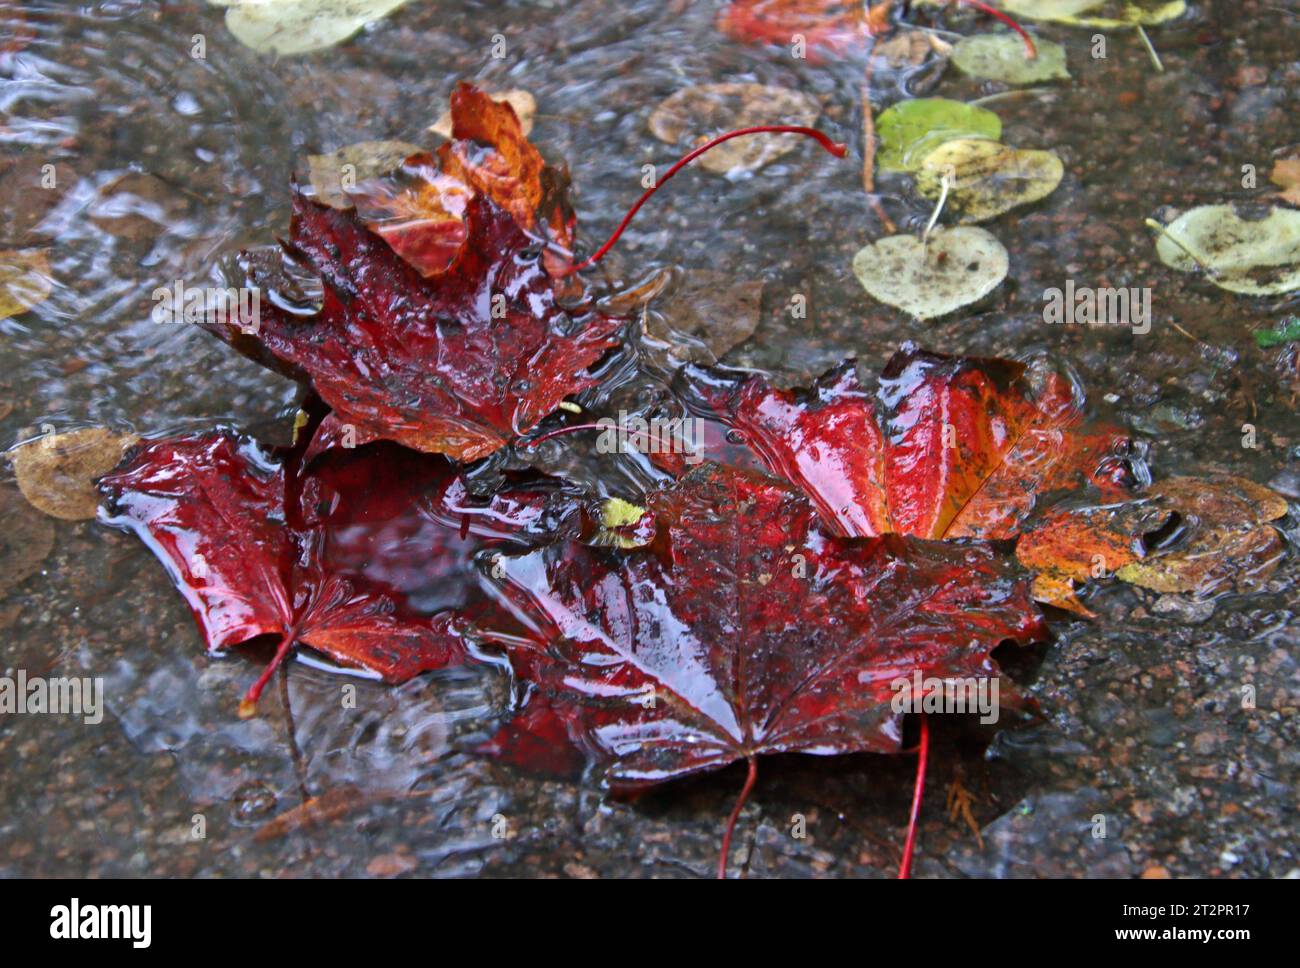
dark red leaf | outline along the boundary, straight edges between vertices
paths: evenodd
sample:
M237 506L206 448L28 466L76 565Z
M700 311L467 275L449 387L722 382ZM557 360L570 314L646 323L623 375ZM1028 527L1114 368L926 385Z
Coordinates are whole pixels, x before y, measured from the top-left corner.
M272 670L295 645L307 645L343 665L370 670L392 683L463 660L467 620L461 612L474 586L473 554L501 540L557 531L574 504L555 489L522 490L483 501L471 499L449 461L388 445L328 453L300 478L292 466L226 431L156 441L144 447L100 484L110 499L110 523L133 529L165 564L198 622L209 651L217 652L268 634L281 640L275 660L251 690L241 711L247 714Z
M441 185L425 185L425 195L438 199L436 218L385 224L375 207L399 213L421 205L415 186L388 197L373 186L359 186L372 231L354 211L338 211L295 193L289 253L324 282L323 305L315 315L290 310L274 295L275 283L261 266L248 260L249 283L263 291L258 320L207 320L205 326L249 356L311 386L333 411L319 433L347 437L356 445L381 439L466 462L481 459L527 431L568 397L595 383L587 369L618 343L619 320L595 314L573 316L557 305L556 286L541 253L558 238L568 243L572 226L555 195L561 176L544 177L540 157L523 137L511 108L464 87L452 99L455 133L494 141L456 140L443 147L444 175L432 169L429 155L413 156L402 169L402 178L418 182L422 174L469 185L470 197ZM532 212L537 204L555 209L544 227ZM389 242L416 262L412 266Z
M552 735L562 720L574 742L597 758L611 787L628 790L771 753L893 752L899 750L901 713L891 708L899 676L994 677L999 673L989 653L1004 640L1028 641L1046 630L1024 578L1007 559L980 542L929 542L895 535L864 541L841 540L822 527L812 505L790 486L761 475L707 464L647 500L660 529L653 546L629 551L598 549L568 540L520 555L499 555L495 577L501 598L531 630L530 639L505 644L517 673L538 683L531 701L547 704L552 715L530 712L533 721L508 726L495 744L504 750L521 743L517 733L541 721ZM1003 688L1003 707L1015 708L1014 689Z

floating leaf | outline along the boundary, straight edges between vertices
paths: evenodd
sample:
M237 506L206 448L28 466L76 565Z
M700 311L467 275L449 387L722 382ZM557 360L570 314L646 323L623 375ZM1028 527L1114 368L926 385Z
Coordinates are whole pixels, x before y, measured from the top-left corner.
M521 89L514 89L503 92L489 95L493 101L511 106L517 116L522 132L526 137L532 130L537 107L535 98L529 91ZM447 139L452 139L453 120L450 109L447 109L428 130Z
M648 124L655 137L668 144L679 145L685 139L692 142L729 130L771 124L812 125L820 113L819 102L810 95L778 86L749 83L716 83L685 88L668 97L651 114ZM763 133L737 138L719 146L700 158L699 164L707 170L720 174L752 172L791 151L799 142L798 135Z
M133 434L117 434L105 428L94 427L47 435L20 445L10 452L19 488L32 505L50 516L66 520L86 520L95 518L99 502L95 482L119 463L125 451L140 439Z
M1017 207L1037 202L1053 192L1059 185L1064 173L1062 162L1053 152L1009 147L998 142L979 139L959 139L944 143L926 156L916 173L916 187L922 195L936 202L941 197L943 176L949 177L948 205L961 215L963 221L973 222L987 221Z
M1030 19L1059 22L1071 25L1104 28L1116 28L1160 24L1182 16L1186 10L1186 0L1002 0L1000 7L1005 13Z
M323 422L319 437L351 434L356 444L383 439L468 462L484 457L531 428L567 398L596 382L588 368L619 342L620 321L589 313L573 317L559 304L547 261L537 255L540 203L562 204L547 193L548 172L535 149L523 138L513 111L464 84L452 94L455 139L439 148L442 174L475 190L464 217L466 238L453 264L437 273L432 249L421 244L416 265L360 219L358 212L338 211L296 194L288 247L300 263L322 279L325 293L318 313L305 315L266 299L253 332L236 320L205 320L202 325L255 360L309 384L333 411ZM249 284L268 290L264 268L248 260ZM546 230L574 231L571 221L545 220Z
M1227 477L1212 481L1178 477L1154 485L1147 495L1179 518L1180 534L1175 542L1160 552L1118 568L1116 574L1120 579L1161 593L1190 593L1205 596L1229 590L1246 591L1275 569L1285 548L1280 533L1269 523L1287 515L1287 501L1269 489L1243 478Z
M546 703L555 715L507 725L506 736L543 721L552 733L562 724L597 763L611 788L633 790L774 753L898 752L902 736L895 681L912 675L998 677L991 651L1003 640L1026 642L1042 635L1045 627L1028 594L1028 582L983 542L937 543L897 535L849 542L825 532L810 503L789 486L762 475L706 463L681 480L648 496L648 509L661 524L652 547L618 552L563 540L530 554L497 556L489 579L538 640L506 643L512 664L539 685L527 704ZM1024 702L1004 679L1002 705L1012 709ZM497 738L497 749L519 749L522 744Z
M43 250L33 249L29 250L0 250L0 320L23 313L44 301L53 289L48 261Z
M1157 254L1166 265L1183 272L1207 270L1209 279L1220 287L1233 292L1251 295L1276 295L1300 288L1300 210L1273 207L1266 218L1255 220L1243 219L1231 205L1213 205L1191 209L1165 228L1156 243Z
M1083 397L1071 377L1040 356L1028 364L1012 360L941 355L906 344L885 365L874 390L864 386L851 359L826 372L808 389L784 390L754 374L735 384L701 369L692 370L693 392L710 404L727 426L735 430L769 471L794 483L814 502L826 523L842 535L858 537L898 533L933 539L1014 540L1026 522L1058 494L1087 486L1108 495L1129 497L1130 470L1114 457L1128 442L1117 428L1084 424Z
M836 60L866 49L874 35L887 32L891 28L890 17L891 3L846 3L842 0L733 0L718 16L718 28L738 40L791 46L796 35L803 38L809 63L818 64L826 60Z
M876 121L876 132L881 141L877 162L885 171L914 171L926 156L945 141L961 138L984 138L996 141L1000 138L1002 127L1000 118L992 112L978 106L944 98L920 98L903 101L885 110Z
M1201 595L1247 590L1275 567L1283 552L1282 538L1269 523L1287 514L1287 502L1269 489L1237 477L1204 480L1180 477L1156 484L1138 498L1120 503L1056 508L1020 539L1015 553L1022 564L1036 572L1035 597L1084 614L1090 614L1074 596L1073 585L1113 574L1118 579L1163 593L1192 592ZM1168 535L1164 544L1156 536Z
M1009 268L1008 252L991 233L974 226L935 230L926 244L916 236L904 235L886 237L860 250L853 258L853 272L868 293L880 301L903 310L921 320L937 318L981 299L995 289L1005 277Z
M1023 40L1012 32L965 37L956 44L951 61L965 73L976 78L996 80L1012 84L1030 84L1070 77L1066 64L1066 53L1063 46L1050 40L1036 39L1037 57L1029 58Z
M212 5L227 7L225 18L227 27L242 44L258 52L285 55L299 54L327 48L348 39L368 23L382 18L405 4L408 0L208 0Z

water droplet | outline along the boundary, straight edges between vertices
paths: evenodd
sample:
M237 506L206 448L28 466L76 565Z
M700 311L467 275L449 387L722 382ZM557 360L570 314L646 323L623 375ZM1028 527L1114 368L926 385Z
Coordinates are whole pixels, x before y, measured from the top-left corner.
M236 817L243 821L250 821L271 811L276 807L277 797L269 786L261 781L249 781L240 786L233 795Z

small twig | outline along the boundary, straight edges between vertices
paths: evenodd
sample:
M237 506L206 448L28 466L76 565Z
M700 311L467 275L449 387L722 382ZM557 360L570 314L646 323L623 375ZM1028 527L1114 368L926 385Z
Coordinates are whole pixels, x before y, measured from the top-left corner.
M1056 93L1053 88L1042 86L1029 88L1019 88L995 93L967 102L973 105L979 106L1004 100L1008 100L1030 95Z

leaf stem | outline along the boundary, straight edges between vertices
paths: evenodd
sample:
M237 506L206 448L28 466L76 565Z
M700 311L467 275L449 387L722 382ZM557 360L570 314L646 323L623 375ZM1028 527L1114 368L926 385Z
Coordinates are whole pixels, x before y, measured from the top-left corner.
M1153 218L1146 218L1143 223L1158 232L1183 252L1204 271L1211 276L1218 276L1217 271L1197 255L1191 248L1169 231L1167 227Z
M1000 10L978 0L960 0L958 1L978 9L1004 23L1020 35L1024 41L1027 49L1027 55L1029 59L1037 59L1037 53L1036 46L1032 38L1020 24Z
M655 184L645 191L629 210L607 241L589 258L583 262L570 267L562 273L566 276L590 267L603 258L621 236L639 210L659 188L685 166L714 147L734 138L751 134L774 133L798 134L815 139L826 151L840 158L846 157L847 149L844 144L832 141L825 133L809 127L790 125L765 125L734 130L712 139L694 149L674 164Z
M1136 25L1136 29L1152 60L1154 65L1158 72L1164 73L1165 69L1158 53L1154 47L1150 39L1143 26L1140 23Z
M941 194L922 236L923 247L928 243L928 239L935 225L946 202L950 188L949 174L945 171L942 177L941 186Z
M927 718L922 713L921 720L921 730L916 777L907 833L897 879L910 879L920 809L924 791L929 744L929 730Z
M717 879L725 879L727 863L730 851L732 835L740 813L755 785L757 776L757 759L751 755L748 760L748 771L746 781L739 795L725 827L721 845L717 871Z
M256 715L256 706L265 687L282 663L297 639L298 631L295 626L284 634L274 656L264 669L258 679L249 687L240 703L238 712L240 719L247 719Z

